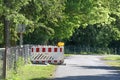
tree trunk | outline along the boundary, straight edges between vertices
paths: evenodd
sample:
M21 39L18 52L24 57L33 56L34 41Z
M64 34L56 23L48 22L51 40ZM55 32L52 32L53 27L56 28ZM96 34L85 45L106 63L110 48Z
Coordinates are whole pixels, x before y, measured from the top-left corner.
M6 79L6 66L7 62L6 62L8 51L9 46L10 48L10 25L9 27L10 22L7 20L5 16L4 17L4 39L5 43L4 41L5 47L5 53L3 55L3 78Z

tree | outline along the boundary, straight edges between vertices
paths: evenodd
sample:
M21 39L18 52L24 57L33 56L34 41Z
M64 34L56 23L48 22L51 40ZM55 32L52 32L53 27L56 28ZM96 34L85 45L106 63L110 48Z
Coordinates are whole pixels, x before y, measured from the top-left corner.
M33 33L27 34L24 39L25 39L25 43L28 43L28 39L31 39L30 43L39 44L47 44L49 40L53 38L56 33L55 32L57 27L59 27L59 20L60 22L63 18L64 17L63 13L64 7L65 9L64 4L65 0L41 0L37 1L39 0L32 0L29 5L25 6L24 9L21 10L22 13L27 15L26 16L26 17L31 20L35 22L34 23L36 27Z
M18 19L20 18L17 17L21 17L24 16L19 13L19 9L22 8L20 7L27 4L28 0L23 0L25 1L18 0L18 2L16 1L15 3L14 0L1 0L0 3L1 1L0 6L1 8L0 9L1 13L0 11L0 18L1 18L0 22L0 26L1 30L5 30L1 32L4 32L4 39L5 43L4 41L5 45L4 43L5 47L5 52L3 56L3 78L6 79L6 62L7 56L6 56L8 53L8 49L10 46L10 27L13 22L16 24L17 24L17 22L21 21L22 22L24 21ZM0 39L2 40L3 38L3 34L2 34ZM24 19L25 23L27 20L25 17ZM15 20L19 20L17 21L15 23ZM4 27L4 28L1 27L5 26Z
M70 6L67 6L72 8L66 8L69 9L65 12L68 12L69 16L73 18L71 19L69 19L73 22L71 23L79 22L79 26L82 28L76 28L76 31L73 30L73 36L71 37L73 42L75 42L71 44L89 45L92 46L109 47L107 46L113 41L118 40L120 39L119 36L120 31L119 28L119 19L120 7L119 9L120 2L119 0L115 1L111 0L87 0L83 2L81 1L83 0L76 0L78 1L71 0L67 0L69 1L68 4ZM72 21L73 20L77 20L76 21ZM70 38L69 42L71 40ZM79 4L82 3L84 4ZM82 5L84 6L81 6ZM90 27L91 26L93 27ZM100 27L97 27L98 26Z
M31 0L21 0L23 1L19 0L16 1L12 0L5 0L5 4L6 4L5 6L3 0L1 0L0 7L1 7L0 10L0 19L1 17L0 24L1 32L3 32L3 24L4 22L3 23L4 19L4 15L6 19L10 21L8 22L11 24L9 24L11 31L12 35L11 33L11 40L16 41L17 36L16 38L15 36L17 35L17 31L16 33L15 29L18 25L19 24L23 24L21 23L28 25L32 24L32 21L28 20L24 15L20 13L20 9L24 6L30 3L28 2ZM2 33L0 37L0 41L3 45L3 33Z
M113 23L117 20L119 20L119 5L120 1L119 0L115 1L111 0L84 0L86 1L80 0L25 0L21 1L21 0L16 1L10 0L11 7L9 8L11 9L6 9L6 12L5 14L9 13L10 14L6 17L11 21L11 27L12 39L11 37L12 42L15 41L17 41L19 38L16 33L15 29L18 24L23 24L27 25L26 32L24 39L25 39L25 43L28 43L28 36L31 40L32 37L32 41L29 43L34 43L45 44L49 43L49 41L54 42L53 40L59 41L68 39L72 36L76 29L77 29L80 27L86 27L89 25L96 25L94 24L107 25ZM0 16L3 12L3 9L5 9L5 8L1 8L0 11ZM39 42L40 38L42 40L41 38L45 38L43 40L42 42ZM38 36L37 39L36 38L34 39L33 36L34 35ZM1 35L0 39L1 43L3 38ZM3 25L1 21L0 26L2 26ZM115 17L117 16L118 18ZM13 7L14 6L16 7ZM118 8L115 8L116 7ZM32 33L29 33L30 32ZM43 36L44 34L44 37Z
M66 44L75 45L87 46L96 47L109 47L109 46L112 41L116 41L120 39L120 33L119 29L115 26L111 24L110 26L110 24L108 25L94 24L96 25L90 25L85 28L81 27L78 29L77 28L73 35L70 39L68 43Z
M61 22L60 20L59 27L57 28L55 28L55 34L56 32L55 37L58 38L62 39L65 38L69 38L74 33L75 29L79 28L80 26L82 27L86 27L88 25L92 25L97 24L108 23L106 24L110 23L109 19L112 20L112 18L109 18L109 14L110 12L108 7L107 9L108 3L110 1L106 0L107 1L99 0L84 0L86 1L80 0L67 0L66 4L65 13L65 17Z

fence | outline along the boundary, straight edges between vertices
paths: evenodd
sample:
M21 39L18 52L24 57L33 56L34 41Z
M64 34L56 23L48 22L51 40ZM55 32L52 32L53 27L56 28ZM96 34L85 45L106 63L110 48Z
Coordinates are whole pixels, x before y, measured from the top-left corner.
M120 48L107 48L93 47L79 46L66 46L64 47L65 49L65 53L74 54L120 54Z
M16 47L12 47L8 49L7 60L7 72L6 70L7 74L10 70L16 70L17 68L17 63L19 59L23 59L20 61L25 61L23 63L25 64L29 62L30 50L29 52L30 46L29 45L25 45L22 47L18 46ZM3 65L2 66L3 61L2 57L3 59L3 55L2 54L4 53L4 49L1 49L0 52L1 52L0 55L0 79L2 76L2 67ZM6 75L9 76L9 74Z

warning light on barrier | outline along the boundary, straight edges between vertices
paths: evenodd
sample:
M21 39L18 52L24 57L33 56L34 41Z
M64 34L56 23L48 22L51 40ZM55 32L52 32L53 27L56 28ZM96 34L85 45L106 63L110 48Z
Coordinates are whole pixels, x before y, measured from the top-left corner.
M58 42L57 46L59 47L64 46L64 42Z

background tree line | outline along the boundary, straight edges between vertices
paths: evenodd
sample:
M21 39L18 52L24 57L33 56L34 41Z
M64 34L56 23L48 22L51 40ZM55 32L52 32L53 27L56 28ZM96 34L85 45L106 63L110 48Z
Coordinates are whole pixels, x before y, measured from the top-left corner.
M16 30L16 29L19 24L23 24L26 25L26 31L24 34L24 44L40 44L44 45L48 44L53 45L60 41L64 41L66 45L81 45L99 47L119 47L120 41L120 26L119 28L120 22L120 0L6 0L9 6L4 5L3 0L0 0L0 43L2 47L4 44L4 38L3 31L4 33L3 20L3 16L4 16L9 20L10 24L9 23L11 34L11 45L17 45L17 42L19 42L19 36Z

